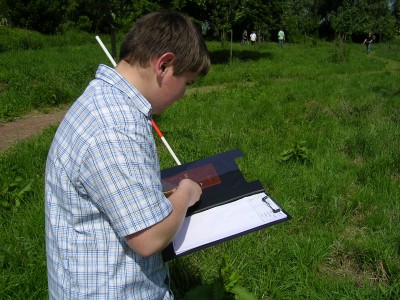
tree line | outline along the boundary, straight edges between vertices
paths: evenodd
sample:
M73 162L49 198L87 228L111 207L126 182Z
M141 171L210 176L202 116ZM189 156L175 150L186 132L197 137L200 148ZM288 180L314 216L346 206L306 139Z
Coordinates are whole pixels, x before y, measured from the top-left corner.
M159 9L172 9L186 13L192 17L202 30L204 35L209 38L220 36L224 37L225 33L231 32L234 39L238 39L244 29L261 32L266 39L275 38L277 32L282 28L291 42L306 36L310 36L327 39L333 39L339 36L348 41L360 38L370 31L374 32L378 39L385 41L395 38L400 32L400 0L272 0L268 1L254 0L103 0L0 0L0 24L15 27L30 29L46 34L62 33L69 30L79 30L94 33L110 34L115 37L115 33L120 30L127 31L132 23L139 17L145 13Z

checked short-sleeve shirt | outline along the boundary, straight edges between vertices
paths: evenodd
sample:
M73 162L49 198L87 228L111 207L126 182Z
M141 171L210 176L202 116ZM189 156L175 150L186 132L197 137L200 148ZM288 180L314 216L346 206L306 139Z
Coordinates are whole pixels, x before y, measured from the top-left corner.
M50 299L173 299L169 290L168 269L162 260L161 253L145 259L129 248L125 241L124 237L154 225L168 216L172 210L170 202L163 196L160 180L159 164L151 124L151 107L148 101L114 69L100 64L95 77L65 116L56 133L47 158L45 184L46 248Z

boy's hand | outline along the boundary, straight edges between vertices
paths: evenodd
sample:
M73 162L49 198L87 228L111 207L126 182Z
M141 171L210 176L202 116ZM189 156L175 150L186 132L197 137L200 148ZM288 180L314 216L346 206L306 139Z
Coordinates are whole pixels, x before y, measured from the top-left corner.
M194 181L190 179L184 179L179 182L179 184L177 188L176 187L175 193L178 189L179 193L181 191L185 193L187 193L188 201L188 207L192 206L193 205L199 200L202 193L202 189L200 185Z

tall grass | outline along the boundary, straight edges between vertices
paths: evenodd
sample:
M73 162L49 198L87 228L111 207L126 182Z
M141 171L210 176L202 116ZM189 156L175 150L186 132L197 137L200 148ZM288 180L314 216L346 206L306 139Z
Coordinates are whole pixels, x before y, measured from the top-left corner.
M374 45L371 55L365 55L363 45L345 45L345 60L337 60L338 45L320 42L316 44L286 44L282 50L272 43L254 47L235 45L233 62L229 64L229 49L222 49L218 43L209 43L213 64L210 74L190 87L185 98L155 118L180 160L187 162L237 148L241 149L245 156L236 162L248 180L260 179L266 190L294 217L291 221L241 237L175 260L170 264L175 293L178 299L188 290L199 284L211 284L217 277L222 254L228 254L231 265L242 275L240 284L250 290L260 299L397 299L400 294L400 203L400 120L399 55L387 57L390 45ZM37 138L20 144L0 155L0 178L20 175L34 179L34 187L21 206L12 210L2 210L0 220L0 299L46 298L46 280L43 219L43 178L45 157L55 128L50 128ZM34 55L25 51L29 73L38 76L37 85L45 81L56 86L62 82L70 84L67 102L81 92L100 61L105 61L94 44L79 47L47 48L34 53L44 57L51 56L52 64L37 64L35 73ZM309 160L281 162L282 153L301 144L307 149ZM173 166L174 162L162 144L157 140L162 168ZM11 73L4 71L2 64L1 75L11 84L24 84L10 79ZM86 65L87 72L80 76L72 66ZM14 73L23 74L25 66L17 64ZM55 70L63 70L55 76L43 76ZM5 104L4 100L0 104L0 111Z
M92 79L99 63L110 63L97 43L94 36L81 32L50 36L45 36L38 33L20 29L11 29L0 25L0 118L0 122L7 122L24 115L33 110L45 112L55 107L62 107L71 103L82 93L88 81ZM106 36L102 38L108 46L110 39ZM32 40L32 44L24 45L25 40ZM7 43L7 47L2 45L1 43Z
M48 36L35 31L17 28L12 28L4 26L0 26L0 52L27 50L34 50L43 49L49 47L65 46L66 45L73 46L84 45L90 43L97 43L89 38L92 36L88 33L80 31L69 31L62 34Z
M69 51L65 54L65 48L61 47L47 48L42 50L13 51L0 54L0 88L1 92L0 97L0 120L7 121L25 114L33 110L47 111L53 107L60 106L70 103L81 93L85 87L84 83L89 81L93 76L96 69L97 63L102 61L101 53L91 52L96 48L85 46L77 46L75 47L69 47Z

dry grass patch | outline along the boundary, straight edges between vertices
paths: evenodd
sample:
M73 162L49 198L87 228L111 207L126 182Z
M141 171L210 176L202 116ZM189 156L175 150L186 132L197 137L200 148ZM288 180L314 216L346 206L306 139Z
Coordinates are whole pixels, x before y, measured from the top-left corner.
M347 228L339 239L332 245L330 254L326 262L322 263L318 268L319 273L329 280L335 280L342 279L345 281L350 281L357 287L367 286L376 287L380 285L387 287L390 285L390 282L387 269L383 260L375 260L373 253L369 253L372 251L365 251L364 244L369 238L366 228L352 227L351 228Z

